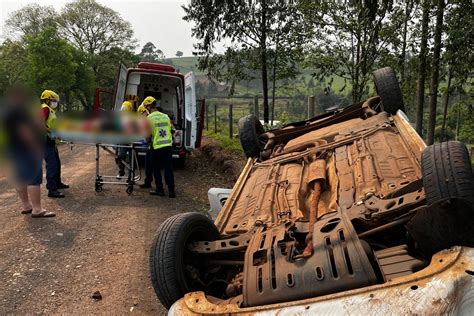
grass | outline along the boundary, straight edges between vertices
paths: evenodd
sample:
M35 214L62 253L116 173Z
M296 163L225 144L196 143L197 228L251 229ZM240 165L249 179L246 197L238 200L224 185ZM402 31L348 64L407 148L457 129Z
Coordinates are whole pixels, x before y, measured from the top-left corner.
M219 142L223 149L234 152L238 153L242 153L243 152L239 139L235 137L233 138L228 138L230 137L219 132L217 133L212 132L214 131L208 131L204 130L204 136L211 138Z

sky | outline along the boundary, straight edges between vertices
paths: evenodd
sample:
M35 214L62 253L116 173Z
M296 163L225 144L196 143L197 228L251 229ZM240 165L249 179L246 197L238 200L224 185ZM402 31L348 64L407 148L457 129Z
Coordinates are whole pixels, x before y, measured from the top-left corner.
M151 41L155 46L163 51L166 57L174 57L178 50L182 51L186 57L192 55L194 40L191 35L192 24L182 20L184 12L181 6L188 3L190 0L96 0L100 3L118 12L123 18L131 23L135 36L139 44L137 53L145 43ZM11 12L15 11L28 4L34 2L38 4L52 6L59 12L66 3L72 1L62 0L0 0L0 15L1 21L5 21ZM8 35L4 25L1 25L0 34L1 40L5 39Z

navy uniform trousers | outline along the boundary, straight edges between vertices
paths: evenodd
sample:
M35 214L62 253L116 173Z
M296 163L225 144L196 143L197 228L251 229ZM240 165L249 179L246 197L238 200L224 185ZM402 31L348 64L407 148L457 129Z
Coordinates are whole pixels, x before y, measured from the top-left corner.
M61 183L61 164L57 147L56 142L48 137L46 143L44 157L46 164L46 175L47 183L46 187L48 191L56 191Z

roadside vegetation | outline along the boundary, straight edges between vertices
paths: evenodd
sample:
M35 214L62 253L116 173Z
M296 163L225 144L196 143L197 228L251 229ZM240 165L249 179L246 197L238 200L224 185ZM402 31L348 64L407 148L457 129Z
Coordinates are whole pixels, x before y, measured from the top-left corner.
M307 118L307 97L315 95L317 114L350 104L375 94L370 74L377 68L389 66L395 69L401 82L407 113L419 133L428 142L455 139L474 144L474 111L472 102L474 22L474 7L470 2L438 0L376 1L367 6L359 2L311 1L302 0L296 1L193 1L183 6L183 19L193 23L193 35L196 40L194 56L183 56L178 46L174 56L165 56L157 43L148 42L142 47L138 47L131 24L112 9L94 0L76 0L68 3L61 9L31 3L12 13L4 22L6 38L0 45L0 94L16 83L26 84L37 94L46 87L61 92L61 111L90 110L94 103L94 91L96 86L113 92L119 62L131 67L141 61L158 62L171 64L183 73L193 71L196 76L197 97L206 99L208 112L217 104L218 124L228 127L228 107L234 105L233 121L236 134L238 118L253 111L254 96L258 96L260 116L265 121L297 121ZM216 51L216 45L223 41L228 43L224 51ZM229 135L225 128L220 128L222 135Z

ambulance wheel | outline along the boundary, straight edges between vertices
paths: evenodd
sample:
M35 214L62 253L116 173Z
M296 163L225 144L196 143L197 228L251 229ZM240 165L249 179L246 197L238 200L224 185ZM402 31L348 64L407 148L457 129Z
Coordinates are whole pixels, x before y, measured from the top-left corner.
M97 184L96 182L95 188L95 192L97 193L101 193L103 190L102 184Z

